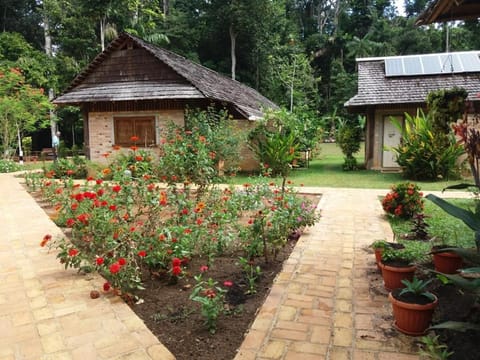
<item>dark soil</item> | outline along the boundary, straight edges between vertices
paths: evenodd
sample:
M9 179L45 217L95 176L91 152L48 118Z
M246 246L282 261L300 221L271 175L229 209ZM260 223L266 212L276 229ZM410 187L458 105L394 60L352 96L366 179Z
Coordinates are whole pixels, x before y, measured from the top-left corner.
M209 277L216 280L220 285L227 280L232 281L234 285L227 291L225 308L229 313L221 316L218 321L216 333L211 335L203 324L204 320L200 315L198 307L189 297L195 284L193 276L199 273L200 266L205 265L205 261L196 259L189 263L188 267L191 273L179 280L177 284L171 285L167 277L145 274L145 290L138 294L143 300L142 304L132 305L132 308L159 340L175 355L178 360L187 359L210 360L233 359L237 350L243 341L244 335L255 318L258 309L263 303L270 290L272 282L276 275L281 269L283 261L287 258L295 245L295 241L290 241L282 252L278 254L277 259L268 263L257 261L262 269L262 274L256 285L257 292L253 295L245 295L248 288L245 277L237 263L237 257L216 258L214 263L204 275L205 280Z
M457 321L474 323L480 326L480 309L478 305L475 305L475 297L471 294L466 293L451 285L440 285L432 291L439 297L439 304L434 313L433 324L438 324L447 321ZM464 332L449 330L435 330L435 334L439 335L440 342L447 344L449 351L454 352L448 360L478 360L480 357L479 353L480 339L480 331L475 331L471 330Z

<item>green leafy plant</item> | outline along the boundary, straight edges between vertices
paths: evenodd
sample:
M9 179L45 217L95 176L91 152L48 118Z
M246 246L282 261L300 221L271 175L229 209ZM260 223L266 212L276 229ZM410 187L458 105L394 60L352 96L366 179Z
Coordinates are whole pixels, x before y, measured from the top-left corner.
M399 262L407 264L412 264L423 258L424 255L422 251L414 246L407 246L407 247L396 249L392 247L387 247L382 253L382 263L395 262Z
M432 279L425 281L418 278L414 276L412 281L405 279L401 281L405 286L400 292L399 295L409 294L413 294L419 296L423 296L427 298L432 301L435 301L436 297L431 293L427 290L427 286L431 283Z
M224 299L227 291L219 286L218 283L211 278L205 281L202 277L202 273L201 273L194 277L196 284L190 296L191 300L200 303L201 313L205 320L204 324L213 335L216 331L216 327L218 318L224 311ZM200 268L203 273L208 270L207 266ZM225 282L229 286L233 285L229 282Z
M401 145L390 149L396 154L396 160L399 165L403 167L404 174L408 179L419 180L435 180L440 177L445 179L458 176L457 160L464 152L463 147L458 144L453 134L437 136L430 119L420 110L415 117L405 113L405 124L397 119L392 118L391 121L402 133Z
M22 169L21 165L20 165L12 160L8 159L0 159L0 173L8 173L18 171Z
M247 294L256 294L256 282L259 277L262 273L260 266L254 264L254 261L241 257L239 259L239 263L243 270L243 272L247 280L248 286Z
M420 359L425 360L429 359L432 360L447 360L454 353L448 351L448 347L444 344L441 344L439 340L439 335L434 336L425 336L420 339L422 343L421 349L419 351Z
M419 186L413 183L406 182L404 183L400 183L392 186L391 191L382 199L382 207L386 213L394 217L408 219L412 218L416 214L421 213L423 209L423 200L422 198L423 194L420 190Z
M335 138L338 145L341 149L345 157L344 158L343 170L347 171L356 170L357 168L357 162L354 156L360 149L361 137L362 133L362 129L359 123L357 123L343 119L338 122L338 130Z

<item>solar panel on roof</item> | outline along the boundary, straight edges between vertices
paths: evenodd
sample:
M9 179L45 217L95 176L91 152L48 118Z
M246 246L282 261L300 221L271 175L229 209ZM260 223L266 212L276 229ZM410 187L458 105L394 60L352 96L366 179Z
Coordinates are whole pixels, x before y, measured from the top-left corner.
M399 57L385 58L385 70L386 76L404 76L427 75L472 72L480 72L480 63L479 52L469 52L467 53L456 53L434 54L409 56Z

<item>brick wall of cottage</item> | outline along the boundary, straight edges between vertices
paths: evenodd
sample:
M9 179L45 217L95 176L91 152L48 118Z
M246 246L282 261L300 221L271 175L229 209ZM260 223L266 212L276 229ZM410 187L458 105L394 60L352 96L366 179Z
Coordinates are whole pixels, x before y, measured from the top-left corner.
M184 114L183 110L163 110L155 112L149 111L127 112L90 112L88 117L89 119L89 152L90 160L100 163L106 163L110 161L104 154L119 151L129 151L124 148L115 151L113 150L114 142L114 117L119 116L155 116L156 126L157 132L156 137L157 145L161 137L161 132L167 125L171 121L180 126L184 126ZM242 160L239 167L244 171L253 171L258 169L258 162L255 158L253 153L246 144L241 147L241 154ZM240 132L245 134L256 126L255 121L241 120L233 120L235 123L235 127ZM149 148L155 153L156 148Z
M109 160L103 155L107 153L112 153L114 144L114 116L154 116L157 132L156 137L157 145L161 137L161 130L171 121L180 126L184 125L184 110L162 110L155 112L149 111L127 112L90 112L88 117L89 125L89 150L90 160L101 163L105 163ZM122 149L118 151L128 151L128 149Z

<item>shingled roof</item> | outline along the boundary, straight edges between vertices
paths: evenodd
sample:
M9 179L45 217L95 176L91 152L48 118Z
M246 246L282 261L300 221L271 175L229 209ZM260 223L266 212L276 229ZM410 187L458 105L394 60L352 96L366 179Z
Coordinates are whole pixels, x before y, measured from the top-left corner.
M385 58L364 58L362 59L357 59L358 69L358 90L357 94L346 102L345 106L351 109L358 107L389 104L424 104L428 93L435 90L457 87L464 88L468 93L469 100L480 100L477 96L480 92L480 72L462 73L446 73L438 75L394 76L387 77L385 73Z
M433 0L428 5L426 9L420 14L415 23L417 26L430 24L436 22L443 22L455 20L460 20L477 19L480 15L480 2L477 0Z
M241 114L248 118L263 116L262 108L278 108L278 106L255 90L237 81L233 80L214 71L167 50L155 46L139 38L127 33L123 33L116 39L101 53L74 79L66 91L52 102L60 105L73 104L77 105L90 102L169 99L208 99L230 104ZM109 81L99 76L94 76L103 63L113 56L115 52L125 46L125 42L131 42L138 48L143 49L154 57L158 63L154 66L166 66L175 72L178 76L168 80L151 79L146 75L138 74L132 77L125 76L121 82ZM117 70L123 73L128 72L128 67Z

